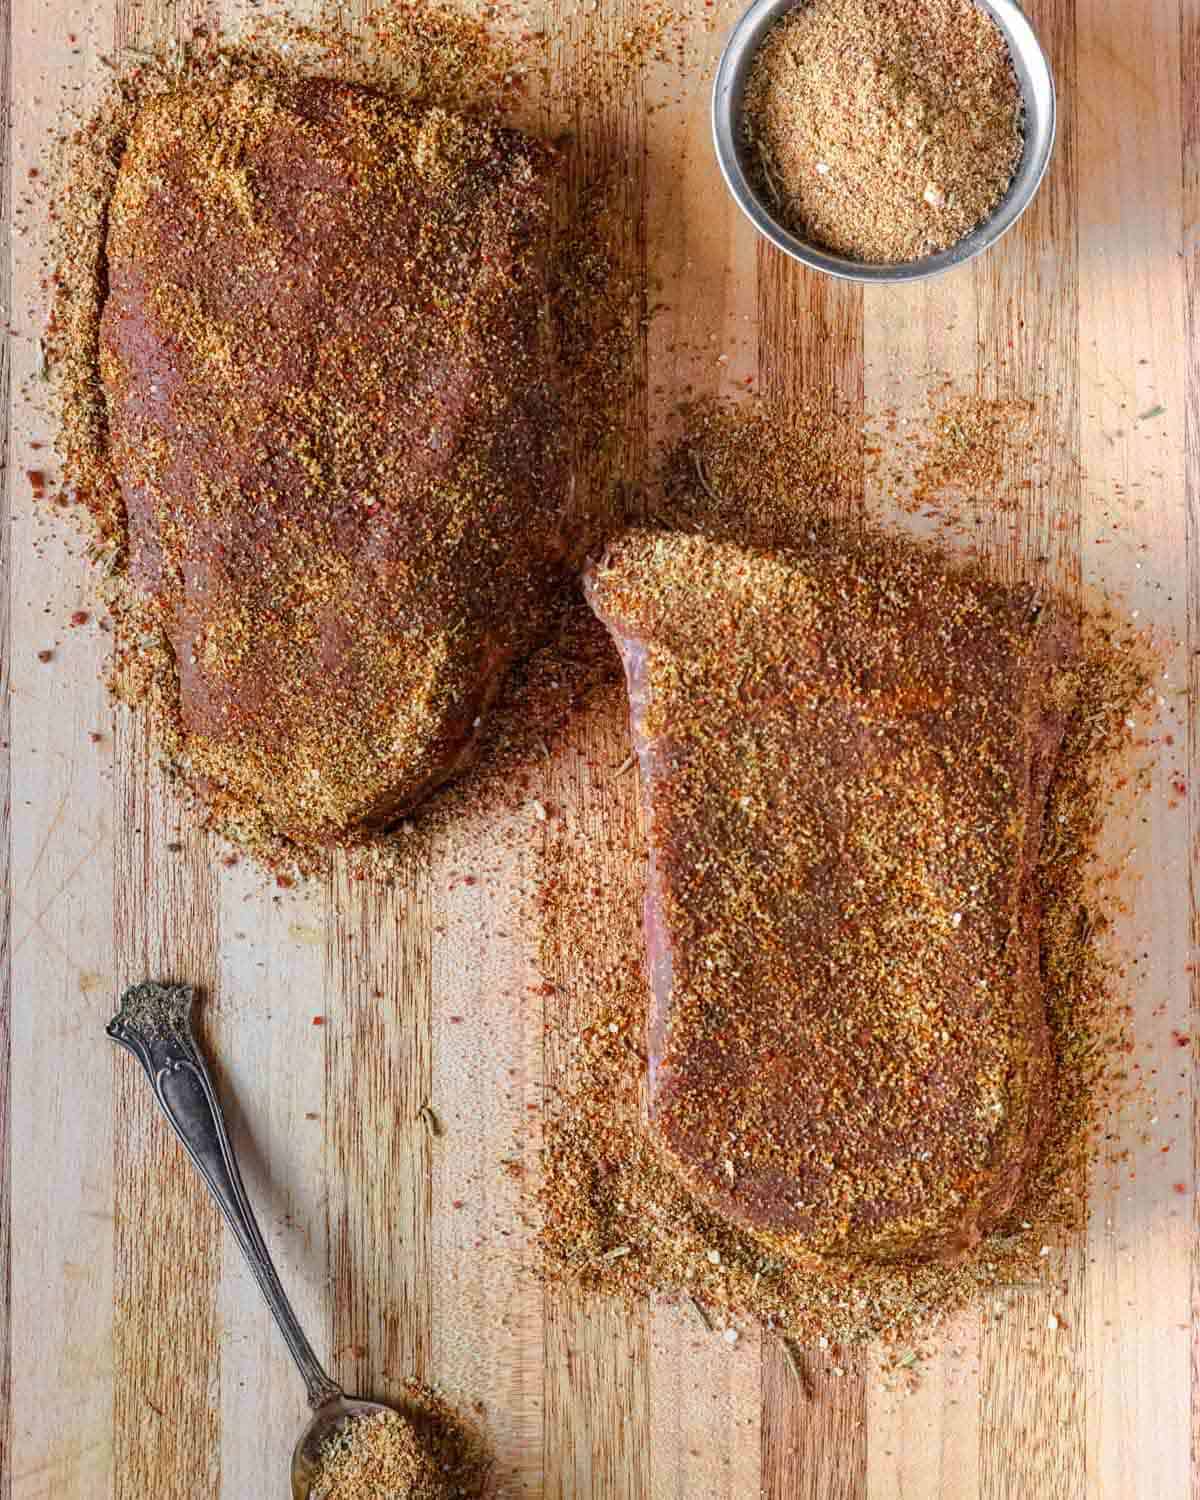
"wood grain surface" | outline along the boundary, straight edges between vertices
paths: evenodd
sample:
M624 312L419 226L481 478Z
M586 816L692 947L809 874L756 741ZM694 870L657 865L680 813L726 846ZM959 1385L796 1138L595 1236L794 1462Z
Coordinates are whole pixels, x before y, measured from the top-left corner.
M622 257L649 280L647 317L614 466L636 487L680 399L746 387L922 419L932 387L1034 403L1034 440L1006 481L1020 506L984 512L976 540L1004 570L1042 571L1085 598L1106 591L1165 649L1151 791L1107 827L1105 857L1118 876L1139 1095L1113 1123L1114 1147L1094 1183L1088 1232L1055 1261L1055 1281L960 1313L910 1391L884 1377L879 1349L802 1352L803 1382L774 1342L747 1332L734 1349L667 1300L614 1309L539 1284L532 1244L542 1102L568 1065L552 1031L524 892L540 857L534 802L554 807L597 845L638 818L633 779L597 773L629 752L620 712L585 710L530 775L527 807L443 829L390 889L362 885L339 867L327 883L280 890L198 828L160 776L143 723L111 708L98 679L105 647L80 540L32 499L28 470L55 471L37 340L45 314L45 197L30 186L66 104L88 97L113 52L247 16L252 0L1 0L8 167L3 177L6 443L0 519L0 1326L0 1500L263 1500L284 1494L288 1452L305 1414L302 1391L232 1242L156 1116L143 1082L101 1035L122 985L151 973L204 988L203 1026L267 1238L314 1342L347 1387L387 1397L412 1373L476 1401L494 1442L502 1496L651 1500L1200 1500L1195 1064L1197 942L1197 695L1200 690L1200 390L1196 358L1200 240L1200 0L1032 0L1027 8L1054 61L1062 108L1056 156L1034 208L989 256L930 284L862 290L812 276L757 240L723 192L707 136L710 69L734 8L695 4L682 55L633 73L614 62L603 107L584 108L583 56L607 55L643 17L640 0L545 0L546 68L530 106L543 125L569 120L586 170L621 164ZM638 873L613 856L604 873L609 900L636 900ZM864 470L863 501L888 504Z

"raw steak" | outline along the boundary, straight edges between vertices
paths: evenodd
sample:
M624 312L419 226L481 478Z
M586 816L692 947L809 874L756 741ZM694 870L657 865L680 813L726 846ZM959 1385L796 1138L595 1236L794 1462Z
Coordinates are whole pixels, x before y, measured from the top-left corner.
M649 1031L651 1121L687 1180L725 1213L791 1250L853 1260L957 1259L1012 1209L1043 1134L1053 1075L1039 973L1039 913L1033 878L1047 789L1073 693L1074 622L1033 606L1030 589L1009 590L950 563L933 547L876 538L775 556L684 535L627 533L588 574L587 593L624 657L649 835L645 925L652 992Z
M153 603L175 658L179 758L189 778L228 812L261 819L295 839L319 842L392 822L466 762L509 662L534 641L540 608L564 556L564 467L558 452L545 252L559 158L524 135L436 109L412 110L364 89L320 79L289 83L245 80L188 87L144 108L129 141L110 214L101 355L114 463L127 510L131 578Z

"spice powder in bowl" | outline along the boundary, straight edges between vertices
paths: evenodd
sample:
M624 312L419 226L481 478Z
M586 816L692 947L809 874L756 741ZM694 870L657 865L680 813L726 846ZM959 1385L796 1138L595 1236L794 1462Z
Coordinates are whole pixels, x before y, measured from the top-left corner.
M1001 201L1021 160L1024 142L1022 97L1006 41L993 19L972 0L803 0L769 31L754 60L743 101L743 127L751 174L778 221L794 234L828 250L866 263L902 264L947 250L988 218Z

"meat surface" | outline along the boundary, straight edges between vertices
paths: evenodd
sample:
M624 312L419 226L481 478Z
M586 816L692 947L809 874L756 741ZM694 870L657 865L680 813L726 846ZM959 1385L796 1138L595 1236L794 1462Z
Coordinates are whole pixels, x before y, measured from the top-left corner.
M101 353L113 461L127 512L130 578L155 609L175 660L178 758L188 778L229 813L261 819L294 840L319 843L390 824L467 761L510 661L532 645L565 551L564 493L547 304L547 239L559 165L556 153L519 133L438 109L409 109L363 88L327 81L242 81L191 85L144 108L128 143L110 213Z
M650 981L650 1114L659 1138L694 1190L777 1246L839 1260L956 1260L1013 1209L1045 1128L1054 1074L1039 973L1039 912L1034 878L1048 785L1074 693L1075 622L949 561L934 547L874 537L776 556L689 536L640 531L619 538L585 580L591 605L612 632L624 661L650 843L645 922Z

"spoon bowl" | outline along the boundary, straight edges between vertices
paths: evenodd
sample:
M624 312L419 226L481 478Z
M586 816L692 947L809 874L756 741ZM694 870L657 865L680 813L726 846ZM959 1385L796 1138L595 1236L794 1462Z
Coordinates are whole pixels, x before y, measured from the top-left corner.
M337 1395L318 1407L296 1443L291 1463L291 1482L292 1500L308 1500L320 1469L322 1448L352 1421L380 1413L394 1413L396 1409L382 1403Z

